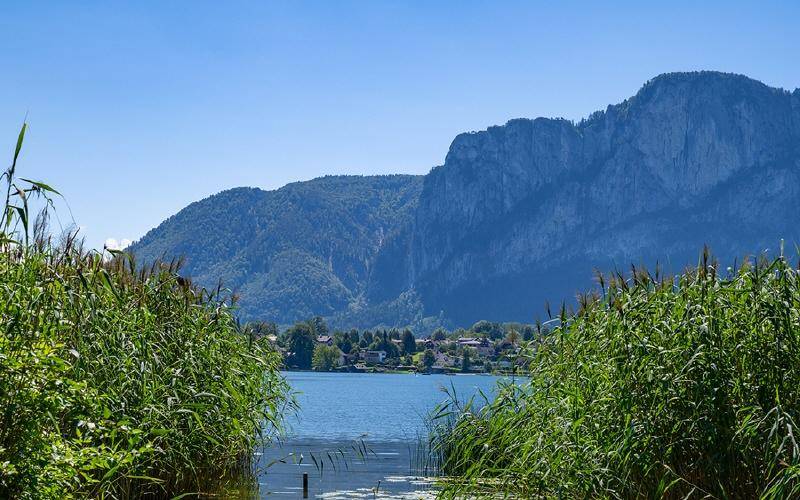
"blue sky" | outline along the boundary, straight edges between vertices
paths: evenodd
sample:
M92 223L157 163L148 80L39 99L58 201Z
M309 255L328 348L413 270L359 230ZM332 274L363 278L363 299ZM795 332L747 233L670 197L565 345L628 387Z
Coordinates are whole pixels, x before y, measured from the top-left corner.
M453 137L462 131L479 130L518 117L555 116L578 119L632 95L649 78L668 71L710 69L742 73L774 86L800 88L800 2L664 2L658 7L649 2L376 2L198 2L13 2L0 0L0 40L3 74L0 85L0 152L10 161L16 133L27 112L30 129L20 166L23 175L45 180L62 191L90 246L102 246L104 239L135 239L187 204L227 188L245 185L270 189L325 174L425 173L442 162Z

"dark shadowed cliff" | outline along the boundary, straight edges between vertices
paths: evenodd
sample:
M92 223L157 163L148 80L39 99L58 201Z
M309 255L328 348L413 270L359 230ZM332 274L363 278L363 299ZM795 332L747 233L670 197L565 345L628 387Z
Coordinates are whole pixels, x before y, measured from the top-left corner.
M190 206L133 245L132 250L148 259L158 255L186 254L189 264L185 271L206 283L221 278L241 291L245 315L286 322L316 312L333 318L336 324L361 326L412 324L423 328L440 322L463 325L479 319L529 320L542 313L544 302L559 303L590 287L594 269L607 270L657 262L674 271L694 262L704 243L725 261L778 246L782 237L789 245L800 241L800 91L786 92L742 76L712 72L665 74L647 83L635 96L577 124L561 119L518 119L482 132L461 134L453 142L444 164L433 169L421 183L418 177L361 178L345 204L338 189L326 185L352 179L335 177L294 184L277 191L232 190ZM191 231L179 231L187 219L194 221ZM317 234L312 243L299 236Z

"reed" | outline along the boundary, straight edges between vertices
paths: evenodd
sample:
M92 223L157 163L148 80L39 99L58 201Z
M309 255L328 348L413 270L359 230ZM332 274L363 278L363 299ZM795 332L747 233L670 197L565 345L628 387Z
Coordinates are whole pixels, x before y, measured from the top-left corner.
M57 192L46 184L17 178L16 165L26 128L22 127L12 165L0 179L6 181L7 193L0 232L0 498L31 498L168 496L204 490L249 467L253 449L280 428L282 411L289 401L287 384L278 373L280 358L272 349L242 332L220 290L204 291L178 275L179 263L157 263L141 268L128 254L85 251L72 233L55 245L46 234L46 212L30 225L30 201L37 197L49 208Z
M530 380L521 386L506 385L489 406L441 414L447 424L432 437L431 445L443 475L443 497L479 496L601 498L790 498L800 496L800 451L795 434L800 411L800 280L797 270L781 252L776 259L747 259L742 267L718 272L718 265L705 250L697 267L673 278L635 268L630 276L600 278L599 294L582 297L579 312L571 316L562 310L558 325L525 350Z

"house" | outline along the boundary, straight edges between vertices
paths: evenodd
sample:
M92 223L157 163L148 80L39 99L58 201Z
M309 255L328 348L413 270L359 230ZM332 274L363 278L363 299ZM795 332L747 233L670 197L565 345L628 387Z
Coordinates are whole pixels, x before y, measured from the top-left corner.
M416 346L416 349L419 353L419 351L423 351L426 349L434 347L434 343L430 338L418 339L415 339Z
M487 357L491 357L495 355L495 350L492 344L488 341L484 341L481 345L476 348L480 356Z
M486 339L472 339L465 342L460 342L460 344L466 347L471 347L475 349L481 357L491 357L495 355L495 349L493 343Z
M333 343L333 339L331 336L327 335L318 335L316 339L316 343L320 344L324 344L330 347Z
M459 339L459 344L463 346L476 348L481 346L482 342L476 339L469 339L463 340Z
M457 358L450 356L445 353L440 352L436 352L435 355L436 360L433 366L446 367L450 367L455 366L457 362Z
M378 351L370 351L362 352L364 361L367 363L378 364L383 363L386 357L386 352L382 350Z
M359 357L359 353L350 352L352 353L347 354L343 354L344 358L344 364L349 365L354 364L358 361Z

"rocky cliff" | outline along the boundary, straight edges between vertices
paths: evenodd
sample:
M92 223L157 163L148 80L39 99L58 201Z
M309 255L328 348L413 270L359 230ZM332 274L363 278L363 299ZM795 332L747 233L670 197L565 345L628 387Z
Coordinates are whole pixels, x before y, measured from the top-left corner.
M631 263L660 263L676 269L694 261L705 242L724 260L778 246L781 238L799 242L800 170L800 93L775 89L742 76L710 72L661 75L646 84L635 96L578 124L554 119L518 120L477 133L462 134L454 140L443 166L437 167L426 177L410 235L405 286L418 289L430 314L443 310L461 324L481 317L522 319L540 311L544 300L560 301L587 287L593 269L627 268Z
M340 324L418 324L426 316L450 324L468 324L478 319L529 320L542 312L545 301L558 303L591 286L593 270L627 269L632 263L656 264L675 271L694 262L705 243L724 261L776 247L783 238L789 243L800 242L798 211L800 204L800 91L787 92L739 75L702 72L661 75L647 83L635 96L577 123L559 119L519 119L481 132L462 134L455 138L444 163L426 175L420 191L408 191L407 216L396 219L376 250L364 252L365 262L356 289L320 313L331 314Z

